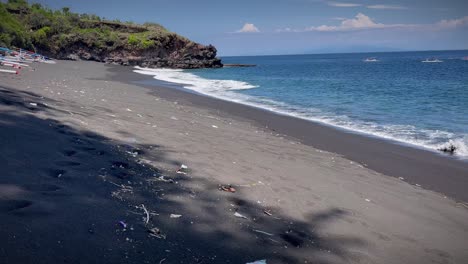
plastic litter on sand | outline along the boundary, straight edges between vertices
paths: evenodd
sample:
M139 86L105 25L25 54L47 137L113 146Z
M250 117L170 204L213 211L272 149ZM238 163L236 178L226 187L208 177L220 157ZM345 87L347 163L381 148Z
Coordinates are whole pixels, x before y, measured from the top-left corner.
M176 173L181 174L187 174L188 166L184 164L182 164L178 170L177 169Z
M170 218L179 218L183 215L178 214L170 214Z
M219 191L220 190L227 192L235 193L236 191L237 190L230 185L222 185L219 187Z
M234 216L241 218L248 219L247 217L237 212L236 213L235 211Z
M247 264L267 264L266 260L257 260L257 261L246 263Z

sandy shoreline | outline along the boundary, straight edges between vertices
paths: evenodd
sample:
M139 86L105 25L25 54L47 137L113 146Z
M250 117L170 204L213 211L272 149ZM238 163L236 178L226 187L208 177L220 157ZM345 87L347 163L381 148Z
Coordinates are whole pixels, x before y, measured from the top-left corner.
M363 141L356 135L330 132L329 128L303 124L297 120L171 89L134 85L132 81L143 80L125 67L110 67L100 63L59 61L56 65L39 65L36 71L25 71L19 76L0 76L0 165L2 169L0 187L0 263L246 263L261 259L271 263L461 263L467 262L468 207L440 194L379 173L379 165L388 168L402 166L419 177L429 174L435 190L439 192L436 173L466 172L465 164L412 150L367 138ZM445 186L455 198L464 199L459 188L467 187L466 180L452 175ZM373 153L376 159L366 167L350 160L367 159ZM236 190L235 194L218 190L220 184L231 184ZM187 174L175 173L182 163L189 166ZM389 156L375 154L384 148ZM341 152L341 147L349 149L350 154ZM352 157L357 147L362 150ZM433 166L418 170L418 166ZM404 159L413 159L407 165ZM291 134L297 130L304 134ZM171 214L182 215L175 219ZM318 150L310 145L329 151ZM235 216L236 212L246 218Z
M194 93L188 90L168 88L161 85L158 89L158 95L169 100L176 100L199 107L207 108L229 117L238 117L252 122L266 130L295 138L306 144L322 150L339 154L346 158L385 175L401 178L412 184L417 184L427 189L436 191L462 201L468 201L468 193L465 189L468 185L468 161L454 158L444 154L439 154L426 150L420 149L383 139L358 134L289 116L280 115L266 110L208 97ZM127 83L138 84L150 89L155 87L152 77L136 74L124 68L110 66L111 79Z

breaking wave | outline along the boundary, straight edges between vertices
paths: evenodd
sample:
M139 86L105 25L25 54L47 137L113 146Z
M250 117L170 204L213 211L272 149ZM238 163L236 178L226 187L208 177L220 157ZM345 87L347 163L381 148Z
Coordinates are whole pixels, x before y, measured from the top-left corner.
M246 95L235 91L241 90L252 89L260 87L243 81L206 79L189 72L183 70L169 69L155 69L136 67L134 72L146 75L151 75L158 80L178 84L187 89L195 91L202 94L221 99L252 106L264 109L278 113L325 124L345 129L364 134L392 140L435 151L441 148L452 145L457 148L456 155L463 158L468 158L468 135L457 135L447 131L419 129L411 125L380 124L353 119L345 115L339 115L325 112L319 109L299 107L280 102L263 97Z

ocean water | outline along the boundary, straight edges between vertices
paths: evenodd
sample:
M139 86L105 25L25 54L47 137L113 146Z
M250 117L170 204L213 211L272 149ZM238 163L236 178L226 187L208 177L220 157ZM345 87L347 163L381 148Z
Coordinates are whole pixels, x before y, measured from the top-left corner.
M468 56L468 51L437 51L432 52L407 52L301 55L232 57L222 57L224 63L235 63L256 64L256 67L189 70L154 69L136 68L135 72L152 76L156 79L168 82L181 84L185 88L210 96L267 109L272 111L334 126L355 132L397 141L406 144L435 151L440 148L451 144L457 147L456 156L464 159L468 159L468 61L461 58ZM437 63L421 62L429 58L436 58L442 61ZM378 62L364 62L367 57L376 57Z

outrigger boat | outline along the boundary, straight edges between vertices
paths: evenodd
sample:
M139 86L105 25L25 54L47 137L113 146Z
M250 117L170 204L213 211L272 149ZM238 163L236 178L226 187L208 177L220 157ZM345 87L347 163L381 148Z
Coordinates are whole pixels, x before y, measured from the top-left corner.
M421 62L426 63L439 63L443 62L443 61L436 58L428 58L425 60Z
M29 63L39 62L48 63L54 63L56 62L49 59L49 58L40 54L30 51L22 49L11 49L3 47L0 47L0 66L11 67L15 69L20 69L24 67L29 67ZM10 73L19 74L19 71L15 70L0 69L0 72L6 73Z
M7 48L1 47L0 48L0 52L6 53L5 54L4 59L20 63L44 62L47 63L56 63L47 57L37 53L30 51L18 48L13 50Z
M17 60L10 59L3 57L0 56L0 64L4 66L19 67L29 67L30 65L23 63L21 63Z
M363 61L366 62L377 62L380 60L376 60L378 59L374 57L370 57L368 58L367 58Z
M14 70L10 70L0 69L0 72L8 73L19 74L19 72Z

